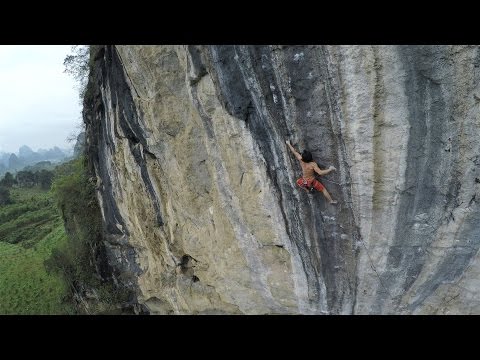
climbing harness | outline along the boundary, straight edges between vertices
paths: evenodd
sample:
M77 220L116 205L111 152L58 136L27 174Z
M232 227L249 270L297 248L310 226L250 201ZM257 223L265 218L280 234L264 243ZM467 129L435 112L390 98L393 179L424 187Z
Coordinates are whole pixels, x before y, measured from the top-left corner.
M309 182L304 178L302 178L302 184L304 189L310 192L313 192L315 189L313 185L313 181L312 180L309 185Z
M313 179L310 181L302 177L300 183L297 179L297 185L299 186L306 191L312 193L315 191L315 183L316 179Z

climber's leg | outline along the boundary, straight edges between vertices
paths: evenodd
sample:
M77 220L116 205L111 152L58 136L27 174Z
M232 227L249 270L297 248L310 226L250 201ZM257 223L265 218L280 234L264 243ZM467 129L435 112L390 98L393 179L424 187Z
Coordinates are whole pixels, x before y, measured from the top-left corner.
M337 201L332 199L330 195L324 186L317 180L315 180L313 184L316 190L317 190L323 193L323 194L329 202L331 204L336 204L337 202Z
M333 200L327 190L324 188L322 192L325 197L326 197L330 204L336 204L337 202L337 200Z

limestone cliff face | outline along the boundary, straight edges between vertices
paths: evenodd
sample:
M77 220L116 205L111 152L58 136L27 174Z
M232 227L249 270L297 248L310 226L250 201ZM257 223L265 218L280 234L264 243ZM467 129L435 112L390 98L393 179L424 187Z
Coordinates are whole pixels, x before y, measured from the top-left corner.
M203 314L214 313L245 314L383 314L480 313L480 210L480 140L480 50L474 46L104 46L92 51L92 70L84 117L87 127L87 151L94 166L107 237L106 252L119 284L135 290L138 302L151 314ZM308 194L294 184L301 173L299 165L284 143L288 137L297 149L309 149L322 169L334 164L338 170L320 179L339 204L335 206L327 204L321 193Z

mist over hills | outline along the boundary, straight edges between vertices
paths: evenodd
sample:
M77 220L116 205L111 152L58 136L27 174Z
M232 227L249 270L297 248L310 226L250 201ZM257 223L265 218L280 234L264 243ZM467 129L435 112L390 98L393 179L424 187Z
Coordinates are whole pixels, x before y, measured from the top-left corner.
M6 171L15 172L20 170L27 166L33 165L39 162L46 161L53 163L59 163L64 161L73 155L73 147L60 149L57 145L49 149L39 149L36 151L32 150L28 145L24 145L19 148L18 153L0 152L0 175L3 175Z

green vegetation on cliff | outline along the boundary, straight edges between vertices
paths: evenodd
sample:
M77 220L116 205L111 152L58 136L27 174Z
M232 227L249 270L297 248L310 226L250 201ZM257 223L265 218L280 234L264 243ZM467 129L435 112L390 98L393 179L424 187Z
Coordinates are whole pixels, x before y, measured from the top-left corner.
M108 274L102 274L97 266L105 265L105 259L102 254L102 246L103 234L101 213L95 193L95 188L86 170L84 158L79 158L57 167L57 176L52 187L52 191L58 207L65 221L65 227L69 240L53 251L52 256L46 263L47 268L63 275L66 282L70 284L71 296L80 305L78 309L82 312L92 314L114 310L118 304L126 300L127 295L119 291L114 291Z
M13 188L9 190L12 203L0 207L0 314L68 314L73 312L73 308L65 300L68 294L68 288L60 275L46 272L44 263L51 255L53 249L66 243L67 239L61 218L49 191L35 187L33 188Z
M52 258L52 263L68 277L71 282L91 283L95 270L90 260L91 252L97 241L101 239L102 234L101 223L101 216L96 199L93 185L89 183L84 167L83 159L78 159L60 166L57 170L59 175L54 182L52 189L56 203L65 221L65 226L69 239L68 243L63 247L55 251Z
M102 220L95 193L95 189L88 177L84 164L84 159L80 158L58 166L55 170L55 179L51 190L42 189L42 181L26 181L21 177L2 179L3 203L0 204L0 314L68 314L108 312L114 310L118 303L126 300L125 294L114 292L108 274L98 274L96 266L105 259L101 256Z

